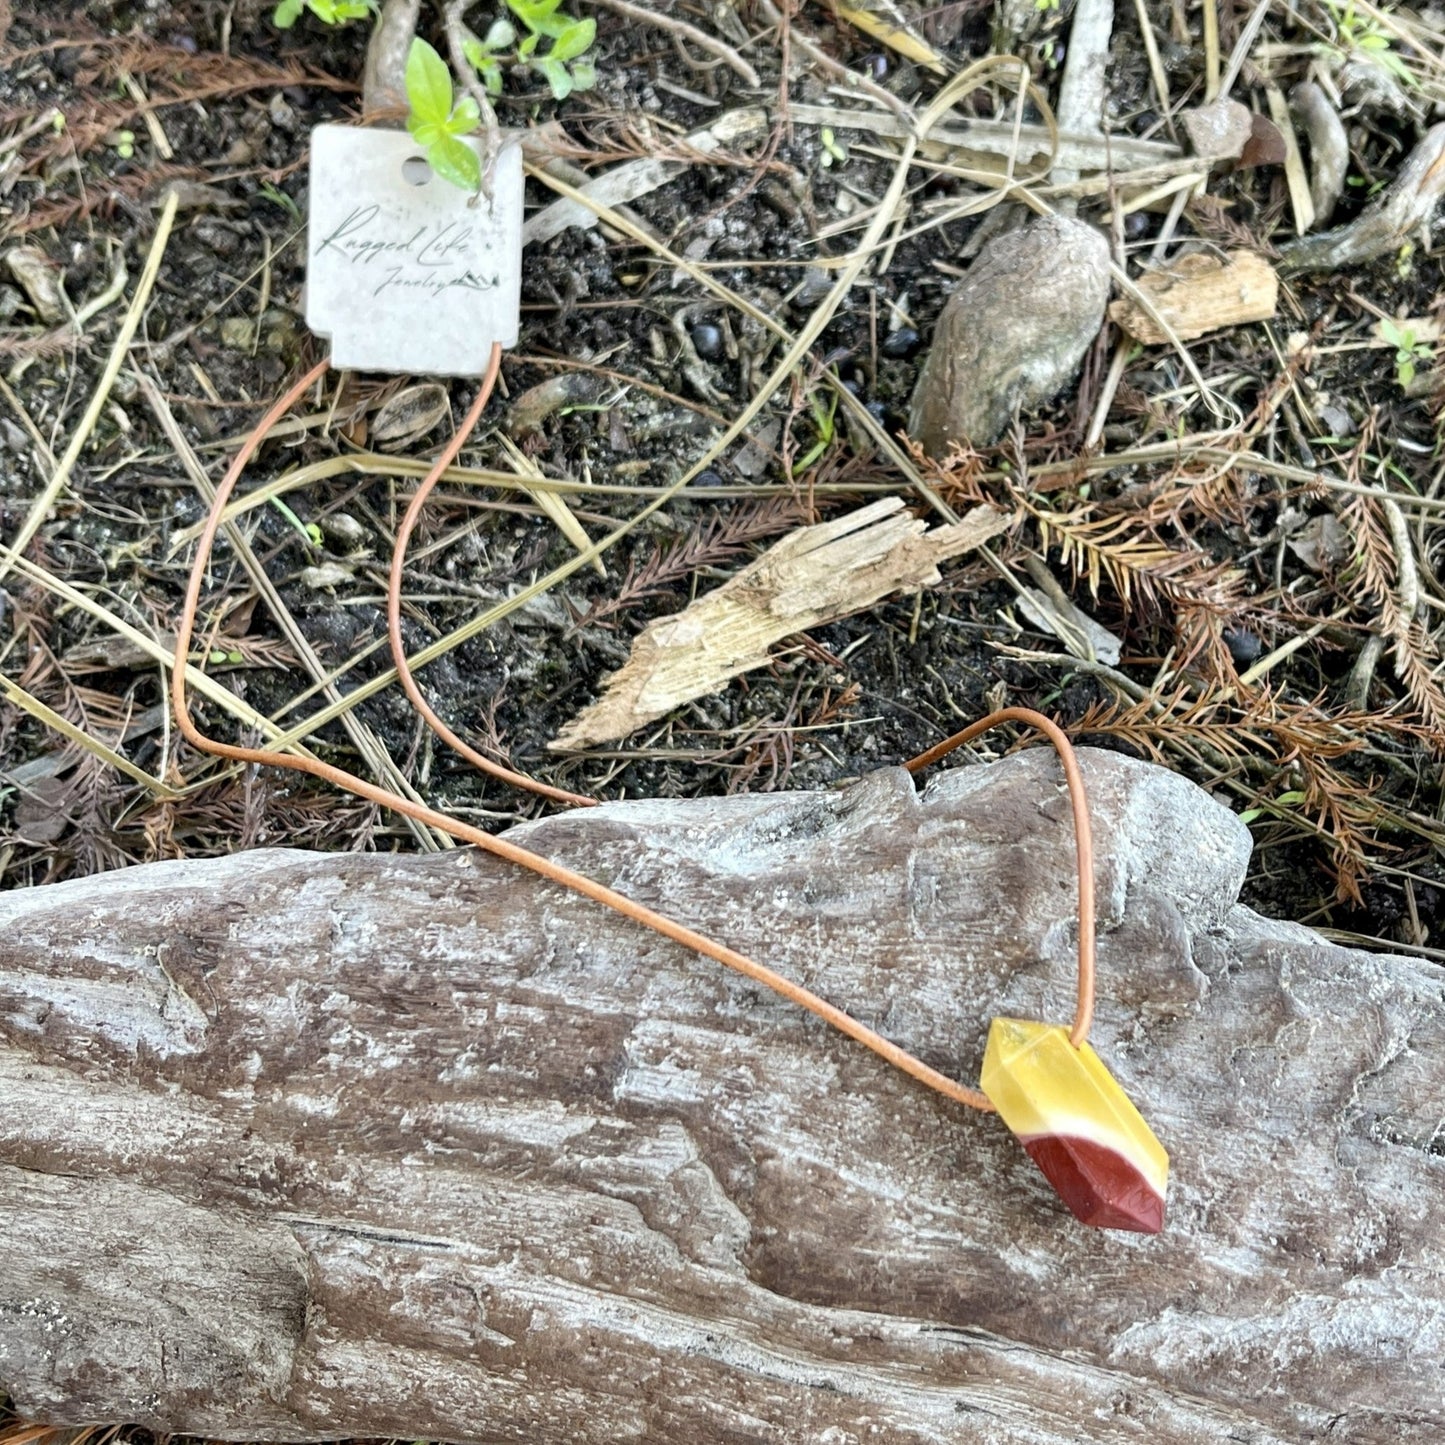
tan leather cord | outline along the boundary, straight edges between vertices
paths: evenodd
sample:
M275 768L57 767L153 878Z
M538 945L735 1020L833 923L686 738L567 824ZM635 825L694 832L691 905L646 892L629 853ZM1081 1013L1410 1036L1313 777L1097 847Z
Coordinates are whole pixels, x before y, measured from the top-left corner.
M1092 834L1086 792L1074 748L1065 733L1051 719L1033 710L1016 706L995 711L904 764L909 773L916 773L955 749L998 725L1009 721L1021 723L1042 733L1053 746L1062 765L1071 801L1076 845L1078 892L1078 969L1076 1013L1070 1036L1076 1049L1086 1041L1093 1019L1095 984L1095 899Z
M323 360L298 380L262 417L232 462L218 488L198 544L177 629L171 687L173 709L181 733L195 748L227 759L260 766L276 766L308 774L352 794L426 824L615 910L620 914L767 987L814 1014L924 1085L970 1108L994 1112L985 1095L942 1074L833 1005L771 969L567 867L322 761L219 742L201 733L188 711L185 664L190 652L203 582L222 515L245 467L273 425L329 367ZM1091 859L1081 778L1066 737L1047 719L1023 709L1007 709L982 720L906 765L914 772L999 721L1016 720L1039 726L1060 751L1074 802L1080 861L1080 1009L1075 1021L1074 1043L1082 1043L1092 1010L1093 973L1092 876L1085 883L1084 864ZM1084 972L1087 922L1088 970Z
M388 630L393 661L399 680L410 702L439 738L479 770L508 783L571 806L588 807L597 805L594 799L545 784L485 757L458 737L428 704L411 671L401 631L401 595L406 551L409 539L428 497L475 428L495 386L502 354L501 344L494 344L479 392L458 429L414 494L399 526L392 553L387 596Z

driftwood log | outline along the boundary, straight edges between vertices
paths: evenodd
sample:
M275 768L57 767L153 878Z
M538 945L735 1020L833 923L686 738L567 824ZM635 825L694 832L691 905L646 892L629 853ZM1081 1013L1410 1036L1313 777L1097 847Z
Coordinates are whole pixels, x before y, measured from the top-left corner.
M618 1442L1173 1442L1429 1441L1445 1433L1445 971L1415 960L1350 952L1235 905L1249 839L1229 813L1187 782L1139 762L1085 753L1100 846L1101 1000L1093 1041L1173 1154L1168 1219L1158 1238L1090 1231L1075 1223L998 1120L949 1105L771 994L488 857L251 853L220 861L166 864L0 897L0 1378L24 1415L52 1422L119 1420L228 1438L322 1439L353 1435L591 1445ZM528 842L779 966L956 1076L975 1079L989 1015L1070 1016L1073 884L1067 807L1053 758L1039 750L942 774L920 795L902 770L881 771L843 792L607 806L520 829Z

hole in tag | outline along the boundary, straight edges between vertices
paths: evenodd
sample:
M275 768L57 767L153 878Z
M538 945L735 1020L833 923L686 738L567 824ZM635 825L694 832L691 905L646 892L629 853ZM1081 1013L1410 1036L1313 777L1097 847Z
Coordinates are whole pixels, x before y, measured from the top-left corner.
M402 165L402 173L405 180L410 184L417 187L427 184L432 177L433 172L427 161L421 156L413 156L406 159Z

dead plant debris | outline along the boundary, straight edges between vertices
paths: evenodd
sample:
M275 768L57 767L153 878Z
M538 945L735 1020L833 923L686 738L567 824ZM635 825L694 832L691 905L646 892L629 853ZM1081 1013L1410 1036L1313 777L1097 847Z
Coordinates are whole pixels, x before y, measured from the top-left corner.
M1248 902L1411 949L1443 946L1445 611L1437 210L1445 65L1429 12L1319 1L1235 12L1150 0L1114 15L1100 111L1063 136L1050 129L1073 47L1074 5L955 6L692 12L688 22L747 68L605 8L598 12L597 89L560 105L509 78L499 111L532 136L531 216L522 346L502 372L512 439L482 433L424 517L411 549L402 625L428 692L476 745L553 784L603 797L827 785L914 753L994 706L1015 702L1057 714L1082 741L1154 756L1215 788L1250 819L1259 844ZM444 840L298 782L201 758L179 746L162 701L187 548L208 485L260 409L314 354L298 317L308 129L349 115L363 71L364 26L271 28L264 5L1 5L0 255L21 259L0 271L0 546L22 535L63 454L80 445L68 482L21 557L0 550L0 666L14 686L0 706L0 883L16 887L139 861L272 841L322 847L445 847ZM535 807L440 753L388 682L383 593L397 519L466 388L338 376L277 432L252 474L267 500L237 513L217 557L197 697L208 730L315 751L498 827ZM739 588L773 538L830 523L883 497L936 526L985 504L1021 521L988 552L947 562L937 586L819 622L803 641L749 652L750 671L663 710L627 739L566 756L547 749L663 620ZM1114 310L1059 396L1021 387L992 438L963 427L924 453L906 433L911 399L944 310L985 273L970 259L1018 226L1027 212L1074 214L1111 244ZM901 146L946 76L1005 51L919 148L905 186L893 189ZM100 382L171 194L176 214L153 291L112 380ZM800 335L810 344L775 395L763 383ZM1244 305L1236 271L1285 285ZM850 266L858 279L830 317L817 310ZM605 572L578 564L578 549L610 537ZM692 482L630 530L614 536L692 469ZM1200 115L1228 121L1228 144L1209 140Z

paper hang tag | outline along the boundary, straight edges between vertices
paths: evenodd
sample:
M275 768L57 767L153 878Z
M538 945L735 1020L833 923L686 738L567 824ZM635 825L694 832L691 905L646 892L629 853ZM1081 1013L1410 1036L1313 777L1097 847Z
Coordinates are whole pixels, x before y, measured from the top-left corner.
M312 130L305 320L314 333L330 340L334 368L471 377L484 372L493 342L515 346L519 322L523 177L520 145L505 143L495 167L493 198L476 197L430 171L419 145L404 131L324 125ZM481 156L479 140L466 140Z

